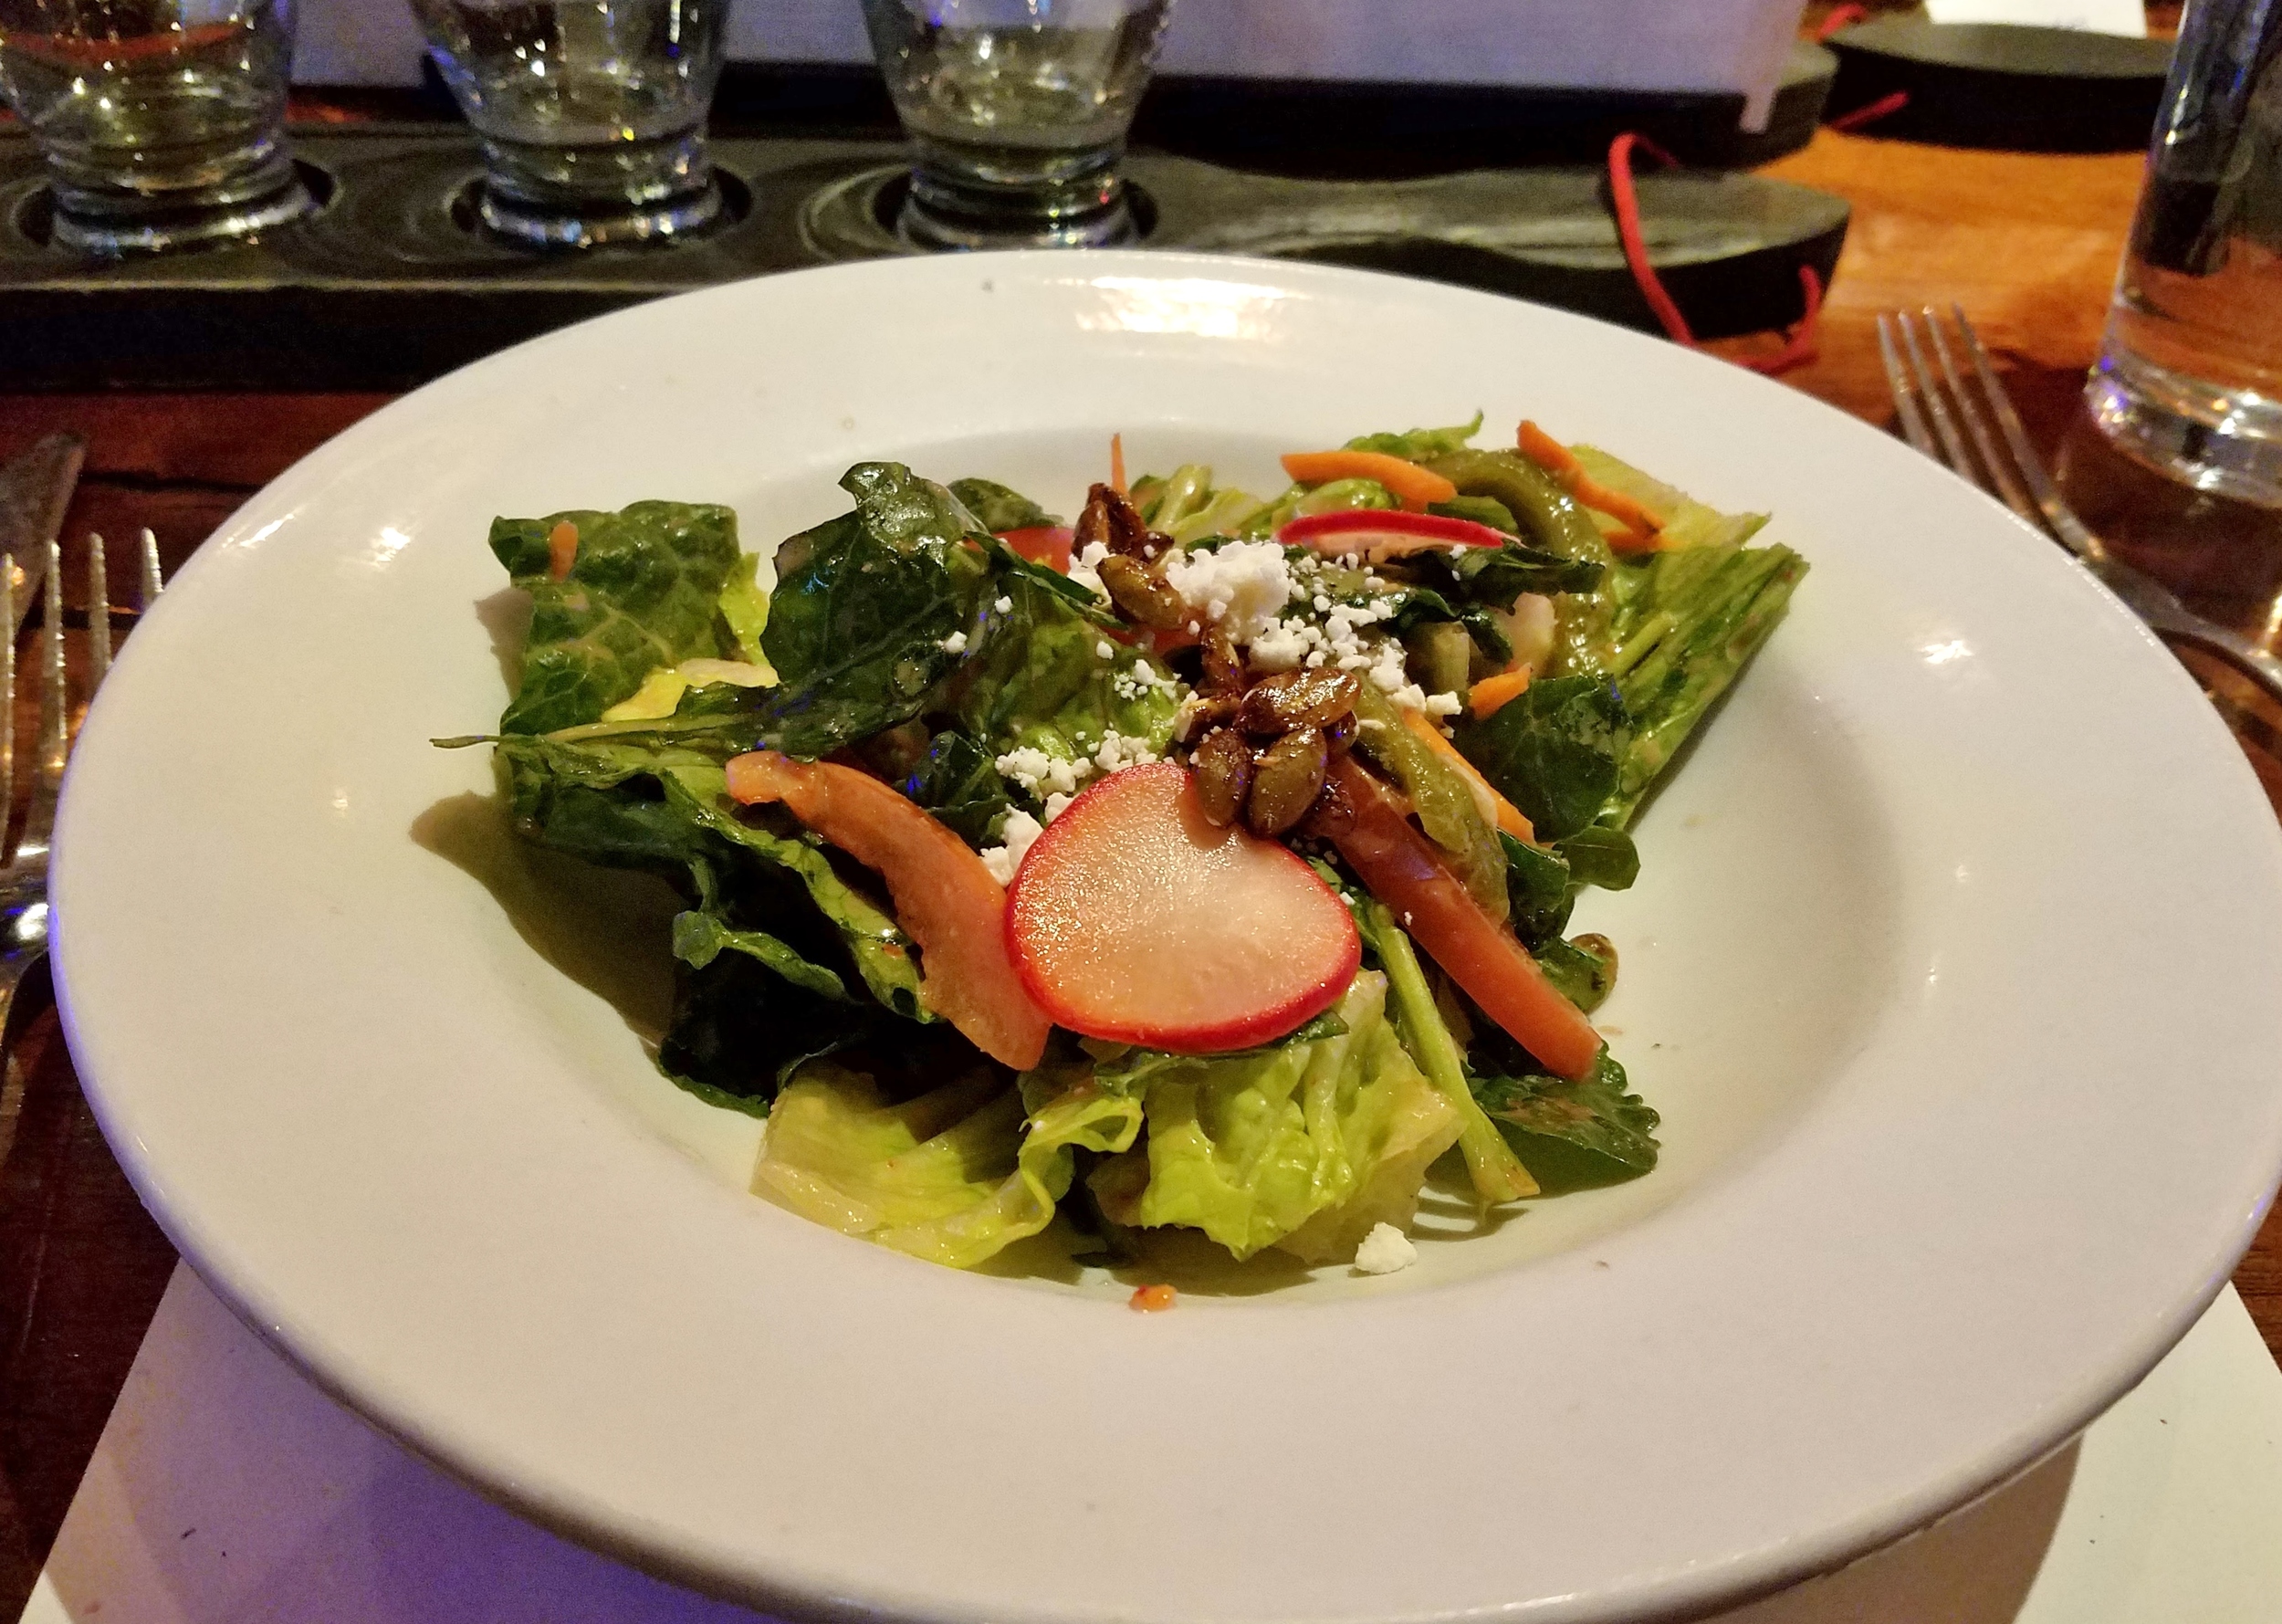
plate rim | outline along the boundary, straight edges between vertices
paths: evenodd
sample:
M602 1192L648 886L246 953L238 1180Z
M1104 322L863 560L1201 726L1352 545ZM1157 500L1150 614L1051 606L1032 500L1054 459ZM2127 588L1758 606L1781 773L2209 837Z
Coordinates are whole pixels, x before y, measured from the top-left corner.
M905 1602L822 1598L799 1588L771 1587L751 1572L731 1577L682 1559L694 1555L635 1538L537 1484L510 1487L445 1438L431 1436L386 1393L365 1391L325 1368L320 1357L297 1344L283 1321L266 1323L257 1282L240 1282L218 1262L167 1194L160 1169L141 1156L120 1151L120 1165L171 1240L232 1311L314 1383L407 1447L476 1487L484 1496L637 1566L713 1594L805 1618L839 1619L874 1615L883 1604L900 1616L979 1623L984 1614ZM1856 1514L1774 1552L1740 1554L1695 1570L1691 1582L1668 1583L1613 1598L1645 1617L1675 1617L1746 1602L1839 1566L1909 1535L1926 1521L1921 1504L1906 1511L1889 1505ZM1982 1498L2047 1456L2155 1366L2216 1296L2273 1199L2273 1190L2235 1222L2233 1252L2178 1297L2153 1334L2139 1338L2146 1357L2127 1380L2099 1383L2049 1411L2024 1460L2017 1437L1987 1451L1988 1472L1959 1495L1952 1485L1921 1495L1936 1517ZM615 323L638 324L655 305L644 305L591 319L519 343L398 398L309 454L233 511L200 550L236 533L281 486L314 476L335 447L375 422L408 420L440 398L430 393L556 345L577 344L591 329ZM1129 263L1139 277L1169 277L1182 267L1217 276L1235 268L1271 281L1377 282L1415 295L1421 284L1387 274L1242 257L1144 251L1088 257L1090 269ZM911 266L941 267L944 261L916 260L821 267L695 290L657 304L751 297L750 289L797 278L913 275ZM61 909L58 920L58 1002L75 1059L90 1045L65 965L77 945ZM83 1074L90 1105L114 1148L121 1143L121 1096L92 1069ZM1501 1618L1597 1618L1613 1601L1606 1596L1575 1610L1523 1601L1495 1609ZM1033 251L965 257L963 269L1001 262L1022 267L1075 269L1065 256ZM1876 426L1816 400L1820 411L1884 442ZM1582 317L1549 312L1647 345L1655 341ZM1453 1618L1445 1610L1388 1617L1388 1624L1418 1624ZM2128 622L2130 613L2086 575L2079 581ZM2229 749L2238 787L2256 784L2246 763ZM2187 674L2172 665L2171 681L2193 695ZM2282 828L2271 828L2268 857L2282 852ZM1991 510L2026 532L2015 518L1984 498ZM1759 381L1795 401L1799 393L1771 380ZM76 820L68 789L60 825ZM2162 654L2152 634L2138 626L2142 641ZM1000 1608L997 1618L1034 1616ZM2275 1164L2282 1173L2282 1140L2277 1140ZM2078 573L2056 554L2056 569ZM131 641L120 663L134 659Z

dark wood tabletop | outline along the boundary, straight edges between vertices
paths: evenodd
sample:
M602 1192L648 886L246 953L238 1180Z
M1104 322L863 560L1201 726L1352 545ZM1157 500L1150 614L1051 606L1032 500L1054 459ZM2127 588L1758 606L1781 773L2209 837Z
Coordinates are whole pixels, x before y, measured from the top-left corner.
M1843 194L1855 205L1851 233L1820 324L1818 358L1786 375L1789 384L1883 425L1891 419L1871 320L1879 310L1958 299L1973 314L2040 444L2063 463L2078 506L2203 604L2264 631L2282 573L2282 520L2198 498L2115 460L2082 422L2078 406L2140 178L2138 156L2047 156L1948 151L1827 131L1771 172ZM128 1187L85 1104L43 978L35 976L18 1008L18 1035L0 1088L0 1617L13 1617L47 1550L176 1258ZM173 570L249 495L302 455L383 403L385 395L324 393L113 393L0 397L0 459L56 428L76 429L89 441L89 465L68 522L67 581L78 592L79 550L89 529L113 538L114 602L126 593L129 541L142 526L152 529ZM2279 811L2282 807L2282 716L2218 674L2197 667ZM2282 1354L2282 1223L2270 1220L2235 1278L2269 1346ZM1737 353L1774 345L1772 339L1722 346Z

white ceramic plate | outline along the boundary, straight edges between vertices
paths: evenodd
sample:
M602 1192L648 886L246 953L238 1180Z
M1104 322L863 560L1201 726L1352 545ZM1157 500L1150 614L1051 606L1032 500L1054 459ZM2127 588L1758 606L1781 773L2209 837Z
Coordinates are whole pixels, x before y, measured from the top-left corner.
M58 949L74 1048L113 1146L175 1242L247 1320L383 1427L536 1517L666 1572L783 1610L1000 1623L1629 1619L1716 1605L1833 1565L1965 1500L2062 1441L2154 1363L2227 1277L2282 1163L2282 838L2230 739L2162 649L2056 550L1904 445L1778 385L1627 331L1460 289L1322 269L1161 255L905 260L780 277L650 305L508 351L380 412L285 475L205 546L127 650L79 744L60 833ZM754 547L842 509L834 477L864 457L997 477L1071 510L1117 428L1137 468L1200 457L1265 490L1277 451L1471 414L1601 444L1723 508L1765 508L1814 566L1790 616L1641 831L1640 885L1589 910L1626 963L1602 1024L1665 1122L1666 1164L1646 1181L1543 1205L1383 1281L1323 1274L1143 1316L1099 1283L955 1273L840 1237L744 1194L753 1130L659 1079L617 1007L623 969L593 921L624 922L609 888L567 934L535 912L540 880L480 838L483 751L437 752L428 738L487 728L506 692L478 605L502 584L483 541L489 518L665 496L733 503Z

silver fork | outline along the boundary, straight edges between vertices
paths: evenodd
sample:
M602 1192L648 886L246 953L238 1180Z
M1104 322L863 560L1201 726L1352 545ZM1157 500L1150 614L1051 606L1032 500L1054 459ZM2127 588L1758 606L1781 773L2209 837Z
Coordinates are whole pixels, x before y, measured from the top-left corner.
M2209 621L2185 608L2168 588L2120 560L2067 507L2037 456L1962 308L1950 308L1970 370L1958 368L1941 319L1932 308L1879 316L1877 323L1882 358L1902 429L1915 448L2002 498L2015 512L2063 545L2161 637L2205 649L2229 662L2276 699L2282 702L2282 661L2241 633Z
M14 997L26 971L45 955L48 938L47 874L55 816L70 738L69 697L65 666L59 547L52 536L47 545L43 623L38 640L40 717L31 790L16 852L0 874L0 1043L4 1043ZM89 700L110 670L113 651L103 540L92 533L89 539ZM13 640L0 640L0 840L4 840L13 804L16 760L15 701L17 662ZM155 538L148 529L141 531L136 610L146 610L161 591L162 580ZM9 571L0 569L0 626L15 625L15 586Z

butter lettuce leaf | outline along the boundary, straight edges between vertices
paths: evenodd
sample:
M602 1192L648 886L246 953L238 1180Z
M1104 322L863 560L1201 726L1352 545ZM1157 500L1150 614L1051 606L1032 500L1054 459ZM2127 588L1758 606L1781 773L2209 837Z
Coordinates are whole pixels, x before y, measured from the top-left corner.
M1459 1112L1424 1079L1386 1018L1387 979L1366 971L1358 975L1335 1010L1343 1029L1326 1036L1227 1057L1169 1058L1146 1074L1147 1180L1129 1205L1109 1194L1132 1182L1120 1168L1107 1168L1094 1187L1108 1217L1140 1226L1185 1225L1200 1229L1240 1260L1272 1244L1287 1242L1311 1260L1346 1254L1376 1221L1408 1222L1429 1163L1459 1137Z
M983 1071L902 1104L887 1105L869 1077L821 1063L783 1089L773 1111L753 1188L811 1220L929 1261L968 1268L1046 1227L1074 1178L1076 1150L1115 1155L1131 1147L1143 1124L1140 1102L1052 1072L1032 1073L1019 1089Z
M529 593L534 608L515 694L500 724L502 733L535 734L596 720L606 709L636 693L651 671L692 658L727 655L719 614L721 594L741 565L733 512L723 506L644 500L617 512L570 510L537 519L496 519L488 543L516 586ZM556 581L550 572L549 536L559 522L575 526L580 540L568 578Z

